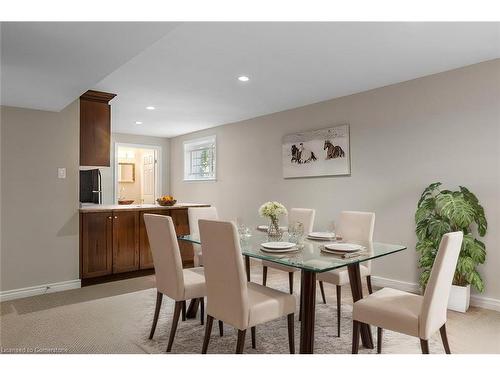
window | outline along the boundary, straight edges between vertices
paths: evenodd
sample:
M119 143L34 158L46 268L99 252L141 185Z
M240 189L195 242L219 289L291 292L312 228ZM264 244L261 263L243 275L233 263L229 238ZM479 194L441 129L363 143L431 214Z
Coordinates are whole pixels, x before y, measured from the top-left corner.
M188 141L184 142L184 180L189 181L211 180L215 180L216 176L216 136L212 136Z

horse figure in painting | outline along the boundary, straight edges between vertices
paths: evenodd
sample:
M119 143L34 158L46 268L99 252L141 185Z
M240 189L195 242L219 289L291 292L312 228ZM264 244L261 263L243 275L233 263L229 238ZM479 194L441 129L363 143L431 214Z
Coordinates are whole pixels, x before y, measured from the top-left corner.
M345 157L345 153L341 147L337 145L338 146L334 146L329 140L325 140L324 146L324 150L327 150L326 155L326 160L330 159L341 158Z
M317 159L314 153L308 149L304 148L303 143L300 143L298 148L294 143L291 147L291 152L292 156L291 160L292 164L294 162L301 164L308 163L312 161L316 161Z
M300 163L300 153L298 148L294 143L291 147L291 152L292 156L291 160L292 164L293 162Z

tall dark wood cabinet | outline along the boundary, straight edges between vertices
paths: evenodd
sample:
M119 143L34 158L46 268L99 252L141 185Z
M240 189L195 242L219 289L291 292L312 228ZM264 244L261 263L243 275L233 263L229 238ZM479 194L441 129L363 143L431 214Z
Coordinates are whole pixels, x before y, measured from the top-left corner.
M113 94L89 90L80 97L80 166L110 166L111 123L111 106L107 103L117 95Z
M81 216L80 224L81 238L81 278L89 278L108 275L112 274L112 228L113 224L111 211L105 212L89 213Z

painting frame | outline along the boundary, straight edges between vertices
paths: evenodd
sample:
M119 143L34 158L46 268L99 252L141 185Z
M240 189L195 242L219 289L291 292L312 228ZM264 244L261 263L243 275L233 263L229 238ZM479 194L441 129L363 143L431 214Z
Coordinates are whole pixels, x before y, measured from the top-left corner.
M330 177L351 176L351 166L350 123L343 123L341 124L323 128L292 133L284 135L282 139L282 159L283 179L307 178Z

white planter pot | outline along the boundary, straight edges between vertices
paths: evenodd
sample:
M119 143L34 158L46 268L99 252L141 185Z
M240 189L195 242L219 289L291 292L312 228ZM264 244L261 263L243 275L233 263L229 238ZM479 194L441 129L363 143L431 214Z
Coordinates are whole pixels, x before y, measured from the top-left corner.
M470 284L465 287L460 286L452 285L449 298L448 305L448 309L464 313L468 310L470 301Z

